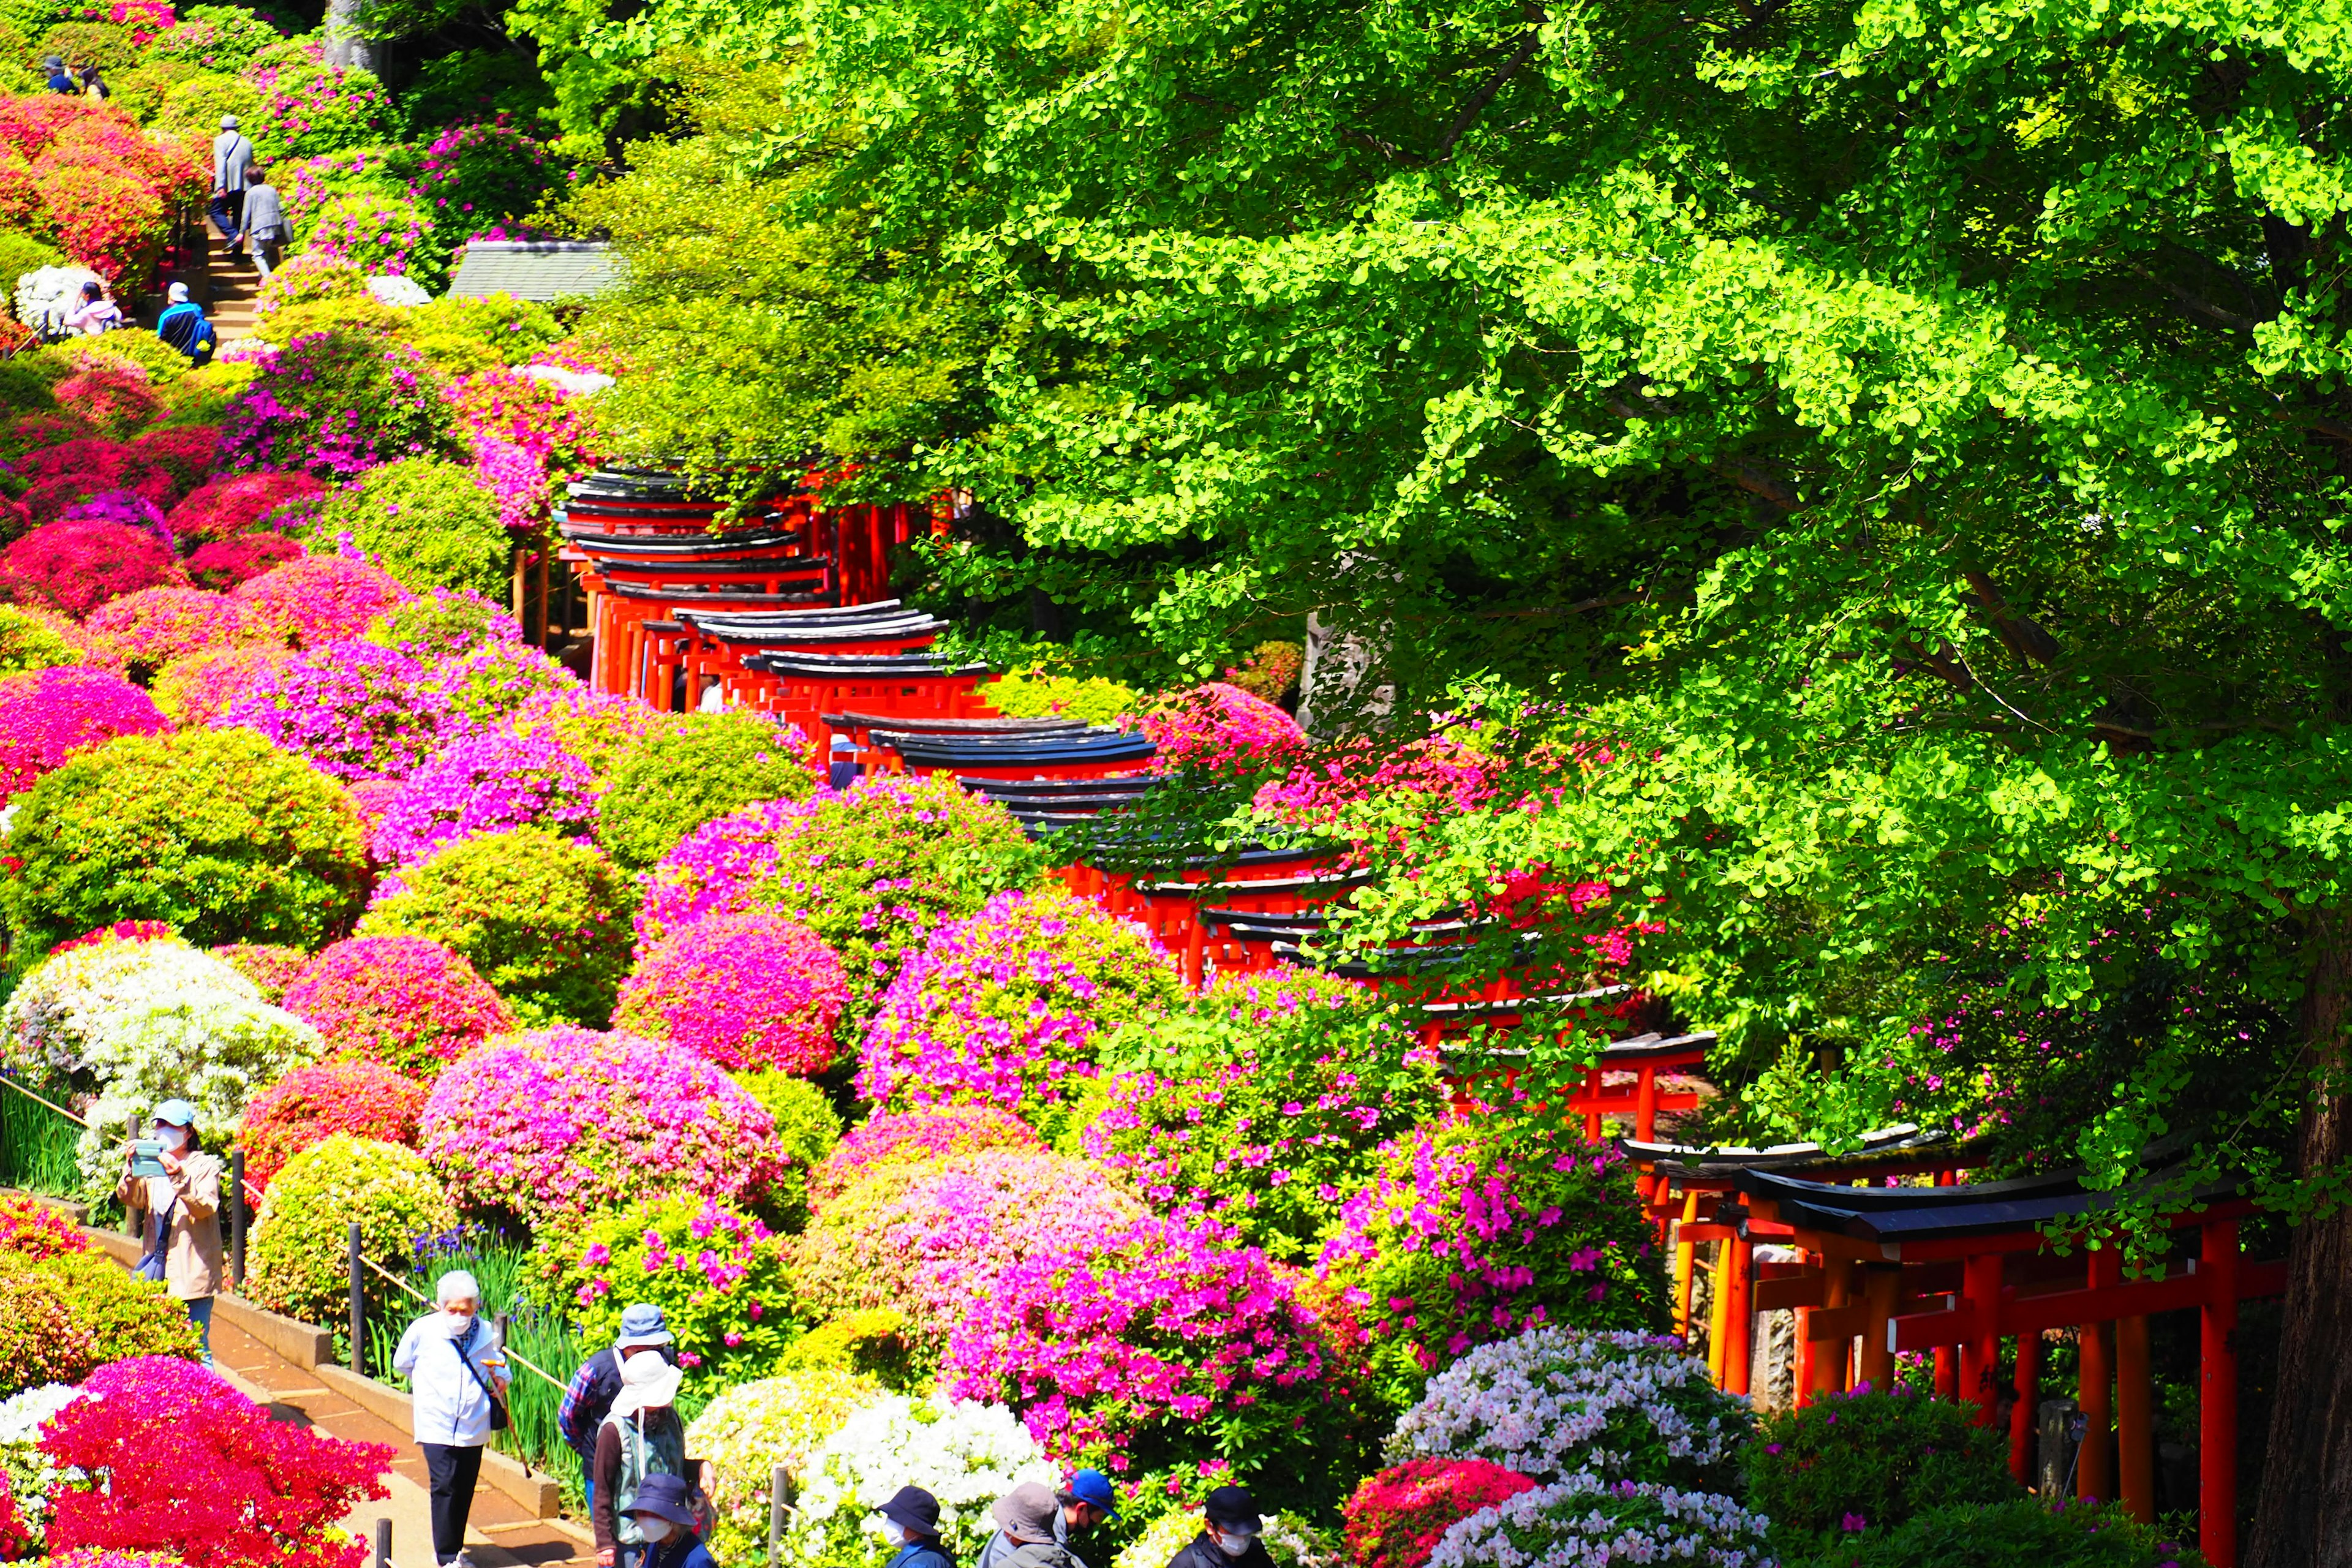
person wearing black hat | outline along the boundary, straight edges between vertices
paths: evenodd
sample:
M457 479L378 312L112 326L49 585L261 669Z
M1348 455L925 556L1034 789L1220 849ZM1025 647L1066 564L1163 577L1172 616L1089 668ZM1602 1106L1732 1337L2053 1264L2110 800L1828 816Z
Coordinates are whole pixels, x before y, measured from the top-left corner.
M1168 1568L1272 1568L1272 1560L1261 1542L1262 1521L1251 1495L1240 1487L1222 1487L1211 1492L1204 1503L1204 1527L1199 1534L1171 1559Z
M884 1520L884 1538L899 1549L885 1568L955 1568L953 1559L938 1539L939 1505L933 1494L917 1487L904 1486L877 1510Z
M641 1559L644 1568L715 1568L714 1560L700 1537L700 1525L686 1479L675 1475L648 1475L629 1502L628 1515L645 1543Z

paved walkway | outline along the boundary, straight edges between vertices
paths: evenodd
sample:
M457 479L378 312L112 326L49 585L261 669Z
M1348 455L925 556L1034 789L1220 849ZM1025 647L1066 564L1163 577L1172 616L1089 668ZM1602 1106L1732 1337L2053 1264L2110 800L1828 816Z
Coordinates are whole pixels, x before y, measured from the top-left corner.
M363 1503L343 1521L346 1528L372 1542L375 1520L392 1519L394 1568L434 1568L425 1469L421 1454L407 1434L322 1386L310 1373L218 1318L211 1332L216 1369L279 1419L307 1426L332 1436L394 1445L397 1450L387 1499ZM470 1552L481 1568L550 1568L565 1563L593 1564L593 1545L584 1527L530 1518L510 1499L486 1487L478 1490L471 1512L467 1540Z

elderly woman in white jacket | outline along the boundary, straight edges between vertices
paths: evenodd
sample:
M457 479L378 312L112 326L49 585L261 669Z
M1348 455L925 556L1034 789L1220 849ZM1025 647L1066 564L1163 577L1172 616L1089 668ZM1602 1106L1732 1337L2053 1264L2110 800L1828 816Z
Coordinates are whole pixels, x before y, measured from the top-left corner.
M465 1548L465 1531L496 1405L503 1401L509 1379L495 1327L480 1317L479 1288L471 1274L458 1269L441 1275L436 1282L437 1310L409 1324L397 1348L394 1365L413 1385L413 1431L427 1463L436 1557L444 1567L473 1568Z

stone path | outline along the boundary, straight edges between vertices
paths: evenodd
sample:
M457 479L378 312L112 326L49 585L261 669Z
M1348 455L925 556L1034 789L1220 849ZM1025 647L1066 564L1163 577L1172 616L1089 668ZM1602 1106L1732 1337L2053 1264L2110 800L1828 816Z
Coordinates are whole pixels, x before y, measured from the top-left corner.
M338 1437L394 1445L397 1450L388 1499L364 1503L344 1521L345 1527L372 1542L376 1519L392 1519L394 1568L434 1568L425 1471L421 1453L406 1433L323 1386L313 1373L289 1361L226 1321L216 1320L211 1332L216 1369L250 1397L268 1406L273 1415ZM572 1563L589 1568L593 1563L593 1541L583 1525L530 1518L514 1500L485 1486L477 1492L469 1521L468 1550L480 1568L551 1568Z

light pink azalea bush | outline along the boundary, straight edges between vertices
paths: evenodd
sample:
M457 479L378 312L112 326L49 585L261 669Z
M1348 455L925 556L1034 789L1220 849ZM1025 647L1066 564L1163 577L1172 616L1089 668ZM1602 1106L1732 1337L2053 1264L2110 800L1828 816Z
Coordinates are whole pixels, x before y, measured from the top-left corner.
M1059 1105L1075 1086L1064 1080L1094 1074L1096 1036L1130 1020L1167 1012L1183 999L1181 976L1173 962L1146 929L1060 891L997 894L976 916L936 930L920 952L911 954L887 990L865 1042L857 1090L870 1100L922 1103L971 1100L996 1104L1033 1119Z
M304 556L240 584L231 595L252 610L259 621L297 648L311 648L359 636L378 614L413 596L388 574L363 563L337 556Z
M512 1029L514 1021L504 1003L465 959L435 942L412 936L360 936L323 949L288 985L280 1005L317 1028L332 1055L380 1063L411 1077L426 1080L488 1038Z
M371 851L379 861L396 868L417 864L457 839L526 826L542 826L569 837L583 837L594 823L597 786L586 765L551 739L496 731L456 740L413 772L385 808L371 837Z
M837 955L808 929L767 910L710 916L667 937L646 952L621 987L615 1025L687 1047L731 1071L772 1069L811 1078L825 1069L837 1054L833 1032L846 997L846 980Z
M493 1040L453 1065L437 1080L421 1121L422 1148L462 1209L510 1214L536 1228L646 1198L690 1194L737 1207L758 1205L784 1175L772 1114L713 1065L689 1051L628 1035L561 1026Z
M1033 1256L1081 1252L1122 1237L1145 1216L1145 1208L1122 1181L1095 1165L1040 1151L992 1149L921 1163L883 1164L825 1205L797 1243L795 1281L803 1300L824 1315L890 1306L907 1313L909 1333L935 1352L976 1302L992 1297L1007 1270Z
M145 692L117 675L82 666L60 666L0 678L0 796L12 796L26 789L72 754L100 746L118 736L157 733L172 727Z
M264 637L268 634L249 606L227 595L187 587L167 585L139 590L100 605L83 623L99 662L143 684L169 665L194 655Z
M880 1111L847 1133L811 1174L809 1188L812 1209L817 1209L873 1170L890 1163L921 1163L947 1155L971 1153L994 1148L1037 1152L1045 1146L1035 1131L1014 1116L990 1104L919 1106L904 1111Z
M1132 721L1159 748L1151 764L1152 771L1164 772L1181 768L1259 768L1302 753L1307 739L1295 720L1282 709L1237 687L1224 682L1212 682L1183 691L1167 694Z

